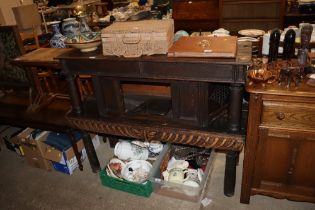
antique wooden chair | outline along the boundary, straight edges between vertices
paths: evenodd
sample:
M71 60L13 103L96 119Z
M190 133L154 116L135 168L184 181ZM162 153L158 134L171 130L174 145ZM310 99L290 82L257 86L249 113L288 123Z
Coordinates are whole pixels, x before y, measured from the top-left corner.
M26 5L15 7L12 8L13 13L22 39L24 44L24 48L26 52L33 50L34 50L40 47L38 36L42 33L41 28L42 23L40 15L36 4L32 4L30 5Z

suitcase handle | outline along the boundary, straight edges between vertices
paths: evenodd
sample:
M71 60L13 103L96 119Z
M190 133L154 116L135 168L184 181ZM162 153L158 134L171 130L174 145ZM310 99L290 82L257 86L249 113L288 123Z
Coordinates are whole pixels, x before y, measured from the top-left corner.
M136 44L140 42L141 41L141 37L140 33L139 28L134 28L134 30L128 33L131 34L129 33L133 34L137 34L137 36L135 37L130 37L126 36L126 34L127 33L123 34L122 38L122 42L125 44Z

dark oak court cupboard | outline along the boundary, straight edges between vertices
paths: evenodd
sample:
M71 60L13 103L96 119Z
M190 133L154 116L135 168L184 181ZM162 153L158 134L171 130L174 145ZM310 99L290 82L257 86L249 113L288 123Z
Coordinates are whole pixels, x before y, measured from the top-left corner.
M315 97L315 87L308 86L305 82L297 88L293 87L289 90L276 84L264 87L260 86L247 86L246 90L250 93L249 112L247 134L245 150L241 198L241 203L249 203L251 195L259 194L299 201L315 202Z

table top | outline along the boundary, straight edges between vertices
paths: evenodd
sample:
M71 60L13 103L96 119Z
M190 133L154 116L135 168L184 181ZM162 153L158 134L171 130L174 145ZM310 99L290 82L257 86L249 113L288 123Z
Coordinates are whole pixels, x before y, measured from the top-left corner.
M225 83L236 83L245 84L245 71L251 60L250 51L240 52L245 59L231 58L202 58L180 57L169 57L166 55L156 55L128 58L113 56L103 56L101 49L100 49L93 52L83 53L78 50L65 53L56 58L59 59L63 62L63 70L65 73L76 74L86 74L103 76L108 77L114 77L119 80L121 78L148 80L165 80L165 82L172 80L199 81Z
M23 55L13 60L13 63L18 64L20 64L26 66L35 66L33 67L40 66L55 66L55 67L59 65L59 60L55 59L57 57L67 52L69 52L73 50L72 48L40 48L33 51Z
M266 85L260 84L254 84L256 83L251 84L247 83L246 86L246 91L250 93L259 93L273 95L279 95L296 96L311 97L315 97L315 80L310 80L312 79L305 78L300 84L297 88L293 83L290 87L288 87L279 85L277 81L271 84L264 84Z
M98 50L92 52L84 53L80 52L79 50L75 50L64 53L57 57L57 59L78 60L95 60L112 61L114 60L118 62L122 61L135 62L144 62L148 61L157 62L170 63L174 62L189 63L210 63L225 64L248 65L251 63L251 59L250 52L243 52L242 49L238 49L238 52L236 58L219 58L197 57L169 57L166 55L156 55L136 57L127 58L123 57L111 56L104 56L99 48Z

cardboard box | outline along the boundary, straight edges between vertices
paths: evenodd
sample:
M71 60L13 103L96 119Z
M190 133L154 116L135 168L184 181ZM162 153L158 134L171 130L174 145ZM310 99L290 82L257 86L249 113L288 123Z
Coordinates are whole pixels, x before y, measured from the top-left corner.
M43 148L45 158L52 161L53 168L58 171L71 175L79 166L78 162L72 147L68 148L60 148L56 149L55 147L45 144ZM81 156L81 161L85 160L87 156L86 151L84 147L83 140L80 138L77 142L78 151L80 152ZM100 144L99 136L97 135L91 135L92 140L94 148L96 149ZM64 139L64 136L60 137Z
M51 162L43 158L43 152L42 148L43 142L46 138L49 132L45 131L38 132L40 131L35 129L29 128L27 128L17 135L17 139L18 139L21 145L22 150L27 161L30 166L37 168L41 168L49 171L53 168Z
M69 159L68 158L65 152L63 152L62 155L62 157L59 162L52 161L52 165L55 170L69 175L73 174L73 173L79 166L77 159L75 156ZM85 148L80 152L81 156L81 161L83 162L86 158L87 156Z
M72 148L70 140L67 134L50 132L47 137L43 144L41 146L43 152L43 156L45 159L53 161L58 162L62 161L64 154L68 160L76 156L75 155L73 148ZM81 152L84 148L83 140L82 140L80 135L76 133L75 138L77 142L76 144L79 152ZM51 140L47 139L51 137ZM59 143L62 142L62 144Z
M15 152L19 155L22 156L24 155L16 136L23 130L23 128L8 126L0 126L0 150L5 147L1 145L5 145L7 148L8 149Z

